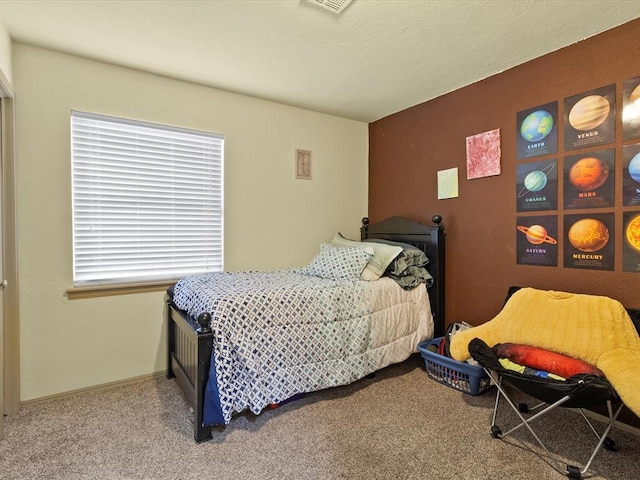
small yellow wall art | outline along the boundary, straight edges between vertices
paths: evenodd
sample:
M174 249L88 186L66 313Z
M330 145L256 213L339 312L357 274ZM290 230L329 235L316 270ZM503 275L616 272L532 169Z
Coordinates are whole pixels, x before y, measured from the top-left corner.
M438 186L438 199L442 199L455 198L459 196L458 189L458 168L457 167L439 171L437 172Z

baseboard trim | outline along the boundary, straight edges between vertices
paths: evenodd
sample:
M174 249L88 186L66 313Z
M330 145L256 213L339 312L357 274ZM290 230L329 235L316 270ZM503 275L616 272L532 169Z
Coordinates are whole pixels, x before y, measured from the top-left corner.
M166 376L166 370L154 373L106 383L70 391L50 395L33 399L21 401L20 406L32 405L56 399L68 397L90 392L100 391L117 387L129 385L152 379L154 379Z

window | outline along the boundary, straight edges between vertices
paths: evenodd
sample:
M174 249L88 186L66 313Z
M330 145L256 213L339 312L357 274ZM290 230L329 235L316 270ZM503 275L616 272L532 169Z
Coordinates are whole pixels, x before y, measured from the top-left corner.
M221 271L223 267L223 166L224 136L215 134L92 114L71 111L73 226L73 275L74 287L127 284L176 279L189 274L211 271Z

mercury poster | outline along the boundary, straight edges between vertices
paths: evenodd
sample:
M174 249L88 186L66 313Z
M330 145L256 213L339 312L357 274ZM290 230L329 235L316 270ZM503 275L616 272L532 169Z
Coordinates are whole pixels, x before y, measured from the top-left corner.
M640 144L623 146L623 179L622 183L623 195L623 206L640 206Z
M526 159L538 156L557 153L558 129L558 103L557 101L518 112L516 116L517 146L517 159Z
M558 172L557 159L551 159L551 160L527 163L517 165L516 175L517 211L522 212L550 210L556 210L558 202Z
M614 191L615 186L614 177L614 171L615 149L610 149L565 157L564 162L564 208L570 209L613 207L615 202Z
M623 245L623 271L632 272L640 272L640 212L623 212L623 230L624 234Z
M564 151L578 150L583 148L611 143L615 141L615 102L616 88L614 84L570 97L565 98L564 105Z
M565 240L564 257L564 267L569 268L604 270L614 270L614 247L615 243L614 232L614 213L587 214L579 214L564 215L564 236Z

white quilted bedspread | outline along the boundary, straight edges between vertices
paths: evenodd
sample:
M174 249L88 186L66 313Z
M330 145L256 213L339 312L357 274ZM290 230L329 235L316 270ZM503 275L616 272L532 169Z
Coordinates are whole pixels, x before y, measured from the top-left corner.
M371 282L334 281L301 274L296 270L279 270L268 272L217 273L186 277L174 286L173 300L176 305L194 318L206 310L212 314L212 328L215 338L212 363L216 367L209 380L217 385L219 407L225 424L229 422L234 413L249 409L256 414L269 404L281 402L297 394L350 383L388 365L402 361L415 351L419 343L433 336L433 322L426 288L422 285L408 291L402 289L393 280L386 278Z

